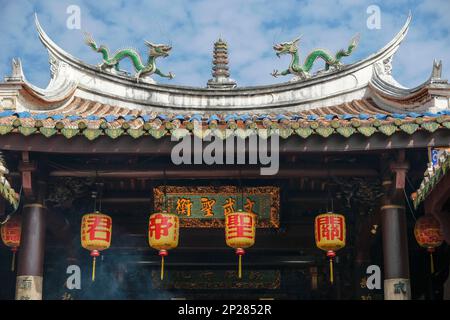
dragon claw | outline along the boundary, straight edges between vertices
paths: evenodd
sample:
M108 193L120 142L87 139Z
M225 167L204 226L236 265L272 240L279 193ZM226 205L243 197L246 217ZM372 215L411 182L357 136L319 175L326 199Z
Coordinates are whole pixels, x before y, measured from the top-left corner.
M141 73L139 71L137 74L136 72L135 79L136 77L136 82L139 83Z
M169 79L173 79L175 76L176 75L171 72L169 72L168 77Z
M278 77L279 73L278 74L278 70L274 69L276 70L272 70L274 71L270 74L274 77Z

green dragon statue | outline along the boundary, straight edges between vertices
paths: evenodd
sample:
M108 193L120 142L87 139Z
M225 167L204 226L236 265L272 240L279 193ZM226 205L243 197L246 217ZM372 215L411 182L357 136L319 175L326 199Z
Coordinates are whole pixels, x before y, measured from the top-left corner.
M339 69L343 66L340 60L344 57L349 56L355 49L359 41L359 33L356 36L352 38L347 50L341 49L333 57L330 53L323 49L317 49L313 51L307 56L303 65L299 64L299 54L297 46L301 36L294 40L289 42L284 42L273 46L277 56L279 57L284 54L290 54L292 58L288 68L281 72L275 70L270 74L275 77L282 75L282 76L292 74L298 77L302 80L312 77L309 72L312 68L315 62L319 57L325 61L325 70L329 70L330 68Z
M107 47L103 45L97 46L91 35L85 32L85 41L93 50L102 54L103 62L98 66L103 70L116 71L120 73L119 64L122 59L129 58L133 65L136 72L135 76L138 82L141 77L154 74L171 79L173 79L175 75L171 72L167 74L162 73L156 66L156 59L159 57L167 57L172 47L168 45L160 44L154 44L148 41L144 43L149 47L147 63L143 64L141 57L135 49L129 48L118 50L111 56Z

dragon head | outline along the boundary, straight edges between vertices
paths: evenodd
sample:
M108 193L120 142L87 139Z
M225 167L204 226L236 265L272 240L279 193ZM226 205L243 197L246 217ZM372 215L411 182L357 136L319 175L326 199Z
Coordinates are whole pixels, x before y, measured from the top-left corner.
M301 37L300 35L299 37L292 41L280 43L273 46L273 48L275 51L277 56L279 57L284 54L293 54L298 51L297 45Z
M154 44L148 41L145 41L145 43L149 48L149 55L155 57L167 57L169 54L172 48L170 45L160 44Z

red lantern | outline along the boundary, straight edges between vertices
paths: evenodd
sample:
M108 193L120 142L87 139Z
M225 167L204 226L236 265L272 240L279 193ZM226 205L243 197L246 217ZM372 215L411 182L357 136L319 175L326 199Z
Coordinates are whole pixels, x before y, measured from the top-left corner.
M13 254L12 258L11 271L14 271L15 261L15 256L18 249L20 245L21 231L21 220L20 216L15 216L9 220L3 225L1 227L1 237L3 242L6 246L10 247Z
M255 241L256 223L257 216L253 213L249 212L245 212L241 210L236 211L238 212L230 212L225 215L225 228L226 244L231 247L236 249L236 254L239 258L238 271L238 277L241 278L242 276L242 257L245 253L244 248L252 247Z
M331 213L321 214L315 217L315 236L316 246L321 249L327 252L327 256L330 261L330 282L333 283L333 259L336 255L335 251L345 247L346 239L346 231L345 218L343 215Z
M153 248L159 250L159 254L161 257L161 280L165 279L164 278L164 257L168 255L168 250L176 248L178 246L179 236L179 218L177 215L169 213L164 211L160 213L155 213L150 216L149 221L149 245Z
M443 242L443 236L441 231L439 222L431 215L427 215L419 218L416 222L414 230L414 233L416 240L420 246L426 248L430 255L430 265L431 273L434 274L434 268L433 253L436 247L440 246Z
M86 249L91 251L91 255L93 258L92 281L95 281L95 277L96 257L100 256L100 251L109 248L111 243L112 229L112 218L109 216L96 211L95 213L86 214L82 217L81 230L81 241L82 247Z

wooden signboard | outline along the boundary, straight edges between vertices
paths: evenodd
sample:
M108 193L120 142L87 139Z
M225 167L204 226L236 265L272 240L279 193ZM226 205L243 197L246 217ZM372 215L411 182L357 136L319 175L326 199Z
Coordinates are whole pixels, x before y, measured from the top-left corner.
M154 193L155 211L161 211L167 206L167 211L179 215L180 219L180 226L185 227L215 227L220 228L224 227L224 218L226 213L236 211L242 208L247 211L257 214L258 218L257 227L262 228L279 228L279 187L249 187L243 188L243 193L238 187L232 186L211 187L209 186L186 187L180 186L162 186L154 188Z

